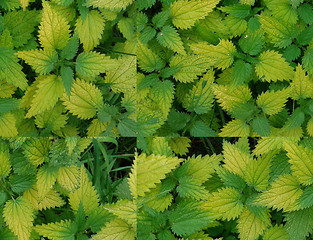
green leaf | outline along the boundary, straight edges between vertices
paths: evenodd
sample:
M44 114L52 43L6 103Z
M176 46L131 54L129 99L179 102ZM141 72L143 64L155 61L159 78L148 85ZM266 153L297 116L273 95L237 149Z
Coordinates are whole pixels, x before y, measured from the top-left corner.
M64 58L68 60L72 60L76 55L78 51L79 43L78 37L76 34L71 38L70 39L68 43L61 52L61 58Z
M310 25L311 24L313 23L313 12L312 5L308 4L309 3L305 3L300 6L299 5L298 12L300 17L305 23Z
M230 5L221 7L219 9L223 12L225 12L235 17L241 18L245 18L249 16L250 14L251 6L247 5L235 4L234 5Z
M170 16L170 12L168 11L162 11L155 15L154 16L152 19L152 23L154 24L155 28L159 28L163 27L165 23L166 23Z
M204 208L210 210L214 215L217 219L228 220L234 219L238 217L243 211L244 209L244 205L241 201L241 195L236 189L229 187L225 187L218 189L218 191L213 193L211 197L210 197L208 201L204 202Z
M276 225L267 229L264 234L263 239L266 240L288 240L289 238L288 234L286 230L283 225Z
M83 47L85 51L90 51L99 44L104 30L105 24L103 17L98 10L91 10L87 12L84 21L82 17L83 16L79 16L76 23L76 30L78 34L80 40L83 44Z
M150 26L146 26L140 34L139 36L139 40L144 44L147 44L150 40L154 38L157 32L155 29Z
M36 182L35 176L33 175L12 175L14 176L10 177L10 180L12 191L19 194L22 193L27 190L31 188Z
M258 54L261 52L264 42L264 36L261 31L255 31L251 33L248 33L240 38L238 42L241 49L246 53L253 56Z
M46 164L43 166L38 170L37 177L38 196L41 198L43 198L50 190L54 185L56 181L58 168L50 166Z
M304 68L308 73L309 75L313 75L313 49L310 49L306 51L302 59L302 64Z
M242 60L237 60L234 64L232 76L232 83L236 86L246 83L249 79L252 72L252 68L250 64L248 63L246 63Z
M199 182L193 179L193 178L189 176L185 176L179 179L179 185L176 189L180 197L185 198L190 198L198 200L205 199L206 199L208 195L208 191L205 188L205 187L200 184L199 183Z
M86 1L85 5L89 7L91 6L101 8L106 8L110 10L120 10L124 9L134 1L135 0L101 0L103 1L95 0L86 0Z
M24 90L28 87L27 80L24 73L22 71L22 66L18 64L18 58L14 55L14 51L6 48L0 48L0 80L4 80L9 83L13 84L15 86L20 88Z
M312 186L308 186L308 187L304 189L303 193L298 200L298 204L300 208L301 209L308 208L313 206L313 188Z
M18 109L20 104L20 101L18 99L12 98L0 98L0 114L5 113L7 113Z
M43 50L39 50L35 49L37 50L23 51L17 52L17 56L22 59L28 64L32 66L37 73L42 74L47 74L51 72L55 67L56 64L58 60L58 56L56 52L54 51Z
M309 185L313 183L313 170L312 159L311 157L313 153L313 151L300 145L290 142L284 142L284 147L290 160L289 161L291 164L291 170L293 171L293 175L299 180L299 182L305 185Z
M64 17L57 11L55 7L48 2L44 1L43 4L43 8L42 19L41 23L39 27L39 35L38 37L41 44L46 50L63 49L67 44L70 38L70 28L68 23L65 17ZM55 24L56 21L59 24Z
M61 66L60 72L64 87L68 97L70 97L71 93L71 91L73 83L74 73L71 67L63 66Z
M300 56L301 52L300 48L293 44L289 46L285 49L285 50L283 54L283 56L286 60L290 62L296 59Z
M199 77L197 76L200 75L204 72L210 67L209 61L205 56L197 55L175 55L170 61L170 67L173 69L177 69L173 75L174 79L178 81L185 83L192 82Z
M38 225L34 228L36 232L43 236L53 240L74 240L75 238L76 229L74 224L69 220L62 220L61 222L57 222L53 223Z
M171 6L171 13L172 21L175 27L185 29L190 28L195 24L197 20L204 19L215 7L219 2L219 0L209 0L199 1L193 0L189 1L183 0L179 0L174 2Z
M25 198L21 196L16 199L8 200L5 205L3 209L3 214L4 220L12 232L20 239L29 239L32 229L34 217L32 205L30 201L29 201Z
M284 128L289 129L294 129L301 126L305 119L305 115L301 110L300 108L297 108L290 116L287 120L284 126Z
M163 81L164 82L159 81L154 84L152 88L152 92L154 96L154 98L153 98L159 105L161 111L165 118L167 116L170 109L172 105L172 102L174 98L174 85L171 81L167 80Z
M288 233L289 237L288 239L293 240L305 240L309 234L310 233L312 233L313 225L313 207L297 211L290 212L285 214L285 218L284 219L286 222L285 226Z
M269 122L267 118L262 117L258 117L254 119L252 123L252 126L255 132L256 131L260 136L267 137L265 136L270 136L271 132L271 130Z
M192 125L190 129L190 135L194 137L216 137L217 135L213 129L212 129L208 126L202 121L195 121Z
M263 209L265 210L261 214L267 216L263 219L251 211L246 207L240 216L238 220L238 225L237 225L239 233L239 238L248 240L249 239L258 239L259 236L264 232L267 227L271 225L271 221L269 215L268 210Z
M141 10L150 8L155 4L156 0L137 0L137 7L140 12Z
M210 220L211 220L207 213L202 210L201 211L201 207L200 202L190 201L181 201L177 206L175 210L169 212L169 220L172 231L176 234L180 236L186 236L196 232L207 225Z
M161 31L157 34L157 39L160 44L164 47L168 48L180 54L184 55L186 54L185 51L182 40L181 39L175 28L169 25L165 25L167 26L162 27Z
M132 119L127 118L120 121L117 126L119 132L122 137L135 137L137 132L137 126L136 122Z
M272 183L270 188L266 191L261 194L257 201L265 206L273 208L279 210L283 209L286 213L287 212L293 211L297 209L297 200L301 197L302 191L300 187L300 183L298 182L296 178L290 175L281 175Z
M128 40L130 40L134 37L135 31L135 24L133 19L131 18L121 18L118 23L118 27L123 36Z
M112 70L117 67L117 62L109 57L104 55L97 52L84 52L80 54L79 54L76 60L76 69L77 73L84 77L88 78L89 77L95 77L101 73L107 72L110 70Z
M313 37L313 27L312 25L306 28L297 36L297 40L299 44L304 46L309 44L311 41Z
M137 46L137 54L138 64L141 69L147 72L152 72L156 70L159 70L164 67L165 64L161 58L149 48L141 43L138 43Z
M255 70L258 76L261 80L264 80L269 82L274 81L279 81L288 80L292 78L294 74L293 72L293 68L287 63L280 53L276 52L272 50L269 50L262 53L261 54L258 59L259 63L255 66Z

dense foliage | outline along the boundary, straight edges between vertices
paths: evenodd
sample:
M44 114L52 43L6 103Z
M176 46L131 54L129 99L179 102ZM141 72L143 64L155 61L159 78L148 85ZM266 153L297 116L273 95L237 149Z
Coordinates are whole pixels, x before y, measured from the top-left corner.
M117 226L121 228L129 228L128 239L134 239L136 232L136 205L127 186L127 171L131 165L134 154L135 140L131 139L120 141L108 138L100 138L96 139L71 137L63 139L51 138L21 138L6 140L0 140L0 240L15 240L42 239L41 236L54 240L112 239L113 235L119 232L113 229Z
M135 43L134 39L136 10L135 5L130 5L133 1L121 1L99 4L95 1L77 0L32 1L26 0L0 0L0 136L4 137L27 136L46 136L55 135L60 137L71 136L96 136L100 134L108 136L135 136L136 118L136 95L135 91L136 77L136 58L134 54Z
M236 137L247 136L313 136L312 103L313 92L312 39L313 7L310 1L278 0L257 1L253 0L175 0L143 1L137 0L138 9L137 20L138 39L137 52L139 70L138 81L138 126L140 135L173 136L178 135Z

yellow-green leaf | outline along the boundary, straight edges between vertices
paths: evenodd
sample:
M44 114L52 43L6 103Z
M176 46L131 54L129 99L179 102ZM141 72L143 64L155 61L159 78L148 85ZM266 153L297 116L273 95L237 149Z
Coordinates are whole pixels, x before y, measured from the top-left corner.
M77 20L76 25L76 29L81 42L83 43L84 50L86 51L90 51L99 44L104 28L105 24L104 19L100 13L96 10L90 10L86 15L85 19L83 21L81 15Z
M68 23L66 19L47 1L43 1L42 5L43 5L42 21L39 27L39 40L41 44L46 50L63 49L67 44L70 38L70 28Z
M93 117L96 113L97 108L103 104L103 100L101 92L97 87L92 84L79 79L77 79L74 83L72 87L71 95L69 99L64 91L63 98L64 104L69 111L73 114L77 116L82 119L89 119Z

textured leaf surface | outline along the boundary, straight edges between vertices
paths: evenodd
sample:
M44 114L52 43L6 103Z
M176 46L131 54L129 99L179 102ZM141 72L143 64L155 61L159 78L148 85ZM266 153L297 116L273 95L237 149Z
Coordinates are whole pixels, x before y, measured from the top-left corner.
M43 10L42 19L41 23L39 27L39 40L41 44L46 50L63 49L67 44L69 40L70 36L69 24L65 18L52 6L48 2L44 1L43 4Z
M53 51L37 50L38 49L34 50L26 51L21 51L17 53L18 58L19 57L26 61L25 62L33 67L37 73L42 74L47 74L51 72L54 68L54 66L56 63L58 59L57 53Z
M14 55L14 51L10 49L4 48L0 48L0 79L12 84L17 87L22 88L20 89L25 90L28 85L27 82L27 78L26 80L25 75L22 71L22 66L18 64L18 58Z
M104 208L115 215L129 224L130 224L135 228L137 224L137 207L135 202L134 201L126 200L120 200L117 202L113 205L113 204Z
M291 168L293 172L293 175L296 176L300 183L304 184L305 185L309 185L313 183L313 165L311 155L312 157L313 151L300 145L290 142L284 142L284 147L290 160L289 161L291 164Z
M151 188L155 188L157 183L160 183L161 180L165 178L166 174L175 168L182 160L176 157L169 157L158 155L153 154L148 156L146 154L142 154L137 156L133 165L132 172L129 179L130 188L133 196L137 199L137 196L144 196L146 191L147 193Z
M43 165L38 171L37 176L37 180L38 194L40 198L43 198L49 191L54 185L56 181L57 175L57 168L46 165Z
M286 230L283 226L284 225L275 225L275 226L268 228L265 232L263 238L265 240L288 240L289 238L288 234Z
M97 87L92 84L79 79L74 82L71 93L69 100L66 94L63 94L64 103L67 109L73 114L78 116L79 118L86 119L92 118L96 113L96 109L103 104L103 100L102 95L100 91Z
M169 220L171 225L171 229L172 229L174 233L180 236L185 236L193 233L200 230L202 227L206 226L211 219L210 218L207 213L202 210L201 212L201 206L199 202L185 201L178 203L176 210L170 212L169 216Z
M271 223L270 220L269 215L266 211L266 210L262 213L267 217L264 219L260 218L259 216L248 210L248 208L245 208L238 220L238 225L239 235L240 239L248 240L253 239L257 239Z
M59 222L46 224L36 226L35 229L39 234L50 239L55 240L74 240L75 238L74 236L75 232L76 232L72 222L69 220Z
M99 44L102 34L104 30L105 23L103 18L99 12L99 11L95 10L91 10L90 12L89 10L86 16L83 21L81 15L77 20L76 25L76 29L80 40L83 44L84 50L86 51L90 51Z
M219 0L213 0L199 1L195 0L189 1L183 0L179 0L174 2L171 6L171 15L173 24L178 28L186 29L192 27L196 22L198 20L205 18L213 9L218 4Z
M297 210L297 201L301 195L302 191L300 187L300 183L298 182L296 178L290 175L281 175L272 183L270 188L266 192L262 193L258 201L264 205L279 210L283 209L285 212Z
M9 227L18 238L22 240L27 240L30 238L30 234L32 229L34 217L31 203L26 199L23 197L18 197L17 199L13 200L8 200L5 205L3 209L3 213L4 219L7 224Z
M101 0L103 1L95 0L87 0L86 3L87 6L91 6L101 8L106 8L110 10L117 10L124 9L134 1L135 0Z
M86 78L90 77L94 77L98 75L99 73L103 73L116 68L117 64L116 60L110 59L110 57L104 55L97 52L84 52L79 55L78 56L76 60L76 70L81 76Z
M32 101L31 106L26 115L28 118L33 116L41 112L43 112L50 109L57 103L58 99L62 96L64 87L61 78L55 75L49 75L45 76L40 76L36 79L37 83L37 88L33 97Z
M124 55L124 56L118 59L118 65L112 70L110 70L105 78L105 82L111 84L111 87L114 92L127 92L132 90L136 85L136 58L137 57Z
M204 208L209 210L213 213L216 218L224 220L229 220L233 219L237 217L241 214L244 209L244 205L243 204L240 200L241 194L236 190L233 188L227 187L225 188L221 188L210 197L208 201L204 202Z
M171 26L167 25L162 28L160 33L158 33L157 38L158 41L162 46L170 49L177 53L185 55L185 50L183 46L183 43L180 37L175 28L174 28Z
M284 90L274 91L276 92L271 91L267 91L263 93L258 96L256 102L259 107L263 110L263 112L269 115L273 115L282 111L283 107L284 107L286 102L289 95L290 89L282 89Z
M110 239L119 240L135 240L136 235L136 231L129 225L124 221L117 218L106 224L106 226L102 228L100 232L92 237L91 239L94 240L112 240Z
M259 78L262 80L269 81L267 82L273 81L277 81L288 80L292 78L294 74L293 72L293 68L288 64L282 56L281 54L272 50L268 50L268 51L261 53L262 54L258 57L259 62L255 67L256 72Z
M143 70L147 72L153 72L154 70L158 70L162 68L164 65L164 64L160 57L154 52L146 46L141 43L140 42L137 46L137 55L139 67Z

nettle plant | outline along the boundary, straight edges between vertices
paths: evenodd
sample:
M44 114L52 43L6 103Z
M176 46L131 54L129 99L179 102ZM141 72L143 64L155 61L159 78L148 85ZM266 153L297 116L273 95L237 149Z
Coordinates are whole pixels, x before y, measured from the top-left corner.
M178 135L235 137L246 136L290 136L295 137L313 135L312 100L313 93L312 43L313 8L311 3L300 1L278 0L271 1L237 0L224 1L212 0L160 0L158 1L138 1L137 6L139 11L137 17L138 45L137 53L138 59L138 117L138 128L143 136L171 136Z
M97 163L102 144L108 139L72 138L65 139L47 138L19 138L7 140L0 140L0 239L9 239L24 240L49 239L54 240L117 239L134 240L136 233L136 205L128 187L127 179L124 177L113 183L115 189L107 189L115 197L104 201L103 192L106 187L103 182L94 180L103 163ZM90 173L82 162L89 162L91 157L93 159L89 167L95 166L95 172ZM91 155L89 151L93 147Z
M286 138L238 139L224 140L222 153L218 154L183 157L176 157L173 149L168 146L166 138L154 138L155 144L144 153L139 154L134 161L133 172L137 172L136 182L137 186L136 193L131 185L131 191L137 202L138 214L137 239L210 239L215 238L253 240L261 239L268 240L296 240L307 239L313 231L312 211L313 207L312 196L312 170L313 139ZM189 149L185 149L186 154Z
M0 9L3 14L0 19L0 136L4 137L25 136L47 136L54 135L62 137L67 136L95 136L100 135L121 136L135 136L136 126L136 108L135 79L136 75L134 50L135 46L135 21L136 9L131 1L111 1L103 2L88 0L55 0L53 1L19 1L0 1Z

